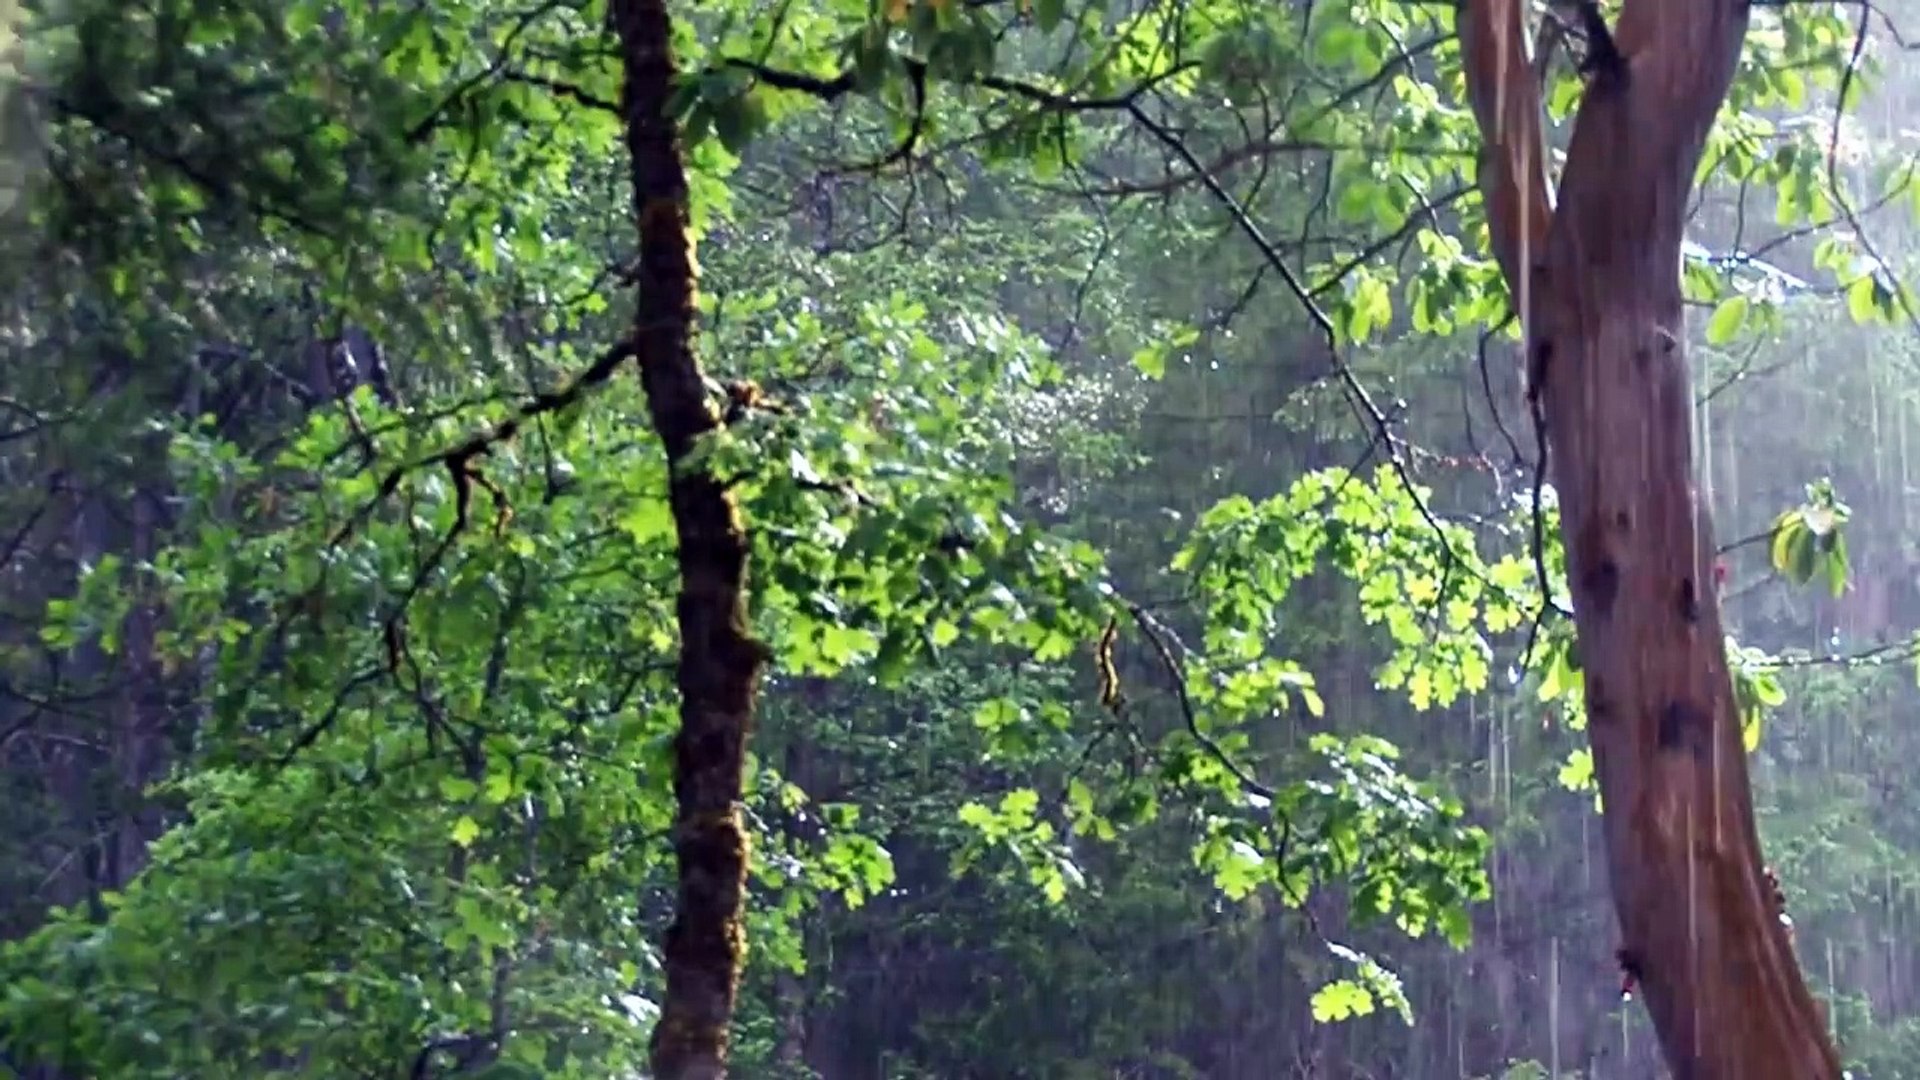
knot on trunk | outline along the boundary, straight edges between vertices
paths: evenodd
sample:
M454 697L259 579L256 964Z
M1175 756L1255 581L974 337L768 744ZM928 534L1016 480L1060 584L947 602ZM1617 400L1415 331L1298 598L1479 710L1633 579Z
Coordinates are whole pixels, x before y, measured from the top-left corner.
M1668 702L1661 712L1657 727L1657 746L1661 751L1673 753L1690 753L1697 759L1704 760L1711 746L1712 726L1711 713L1692 702L1684 699L1676 699Z

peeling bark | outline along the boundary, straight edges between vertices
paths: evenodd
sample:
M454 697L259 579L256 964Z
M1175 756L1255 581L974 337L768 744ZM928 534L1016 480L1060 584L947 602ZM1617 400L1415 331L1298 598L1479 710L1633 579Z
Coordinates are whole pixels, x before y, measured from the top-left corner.
M669 501L676 528L681 577L677 613L681 642L677 676L681 727L674 744L675 846L679 876L676 915L664 941L666 991L650 1047L652 1073L659 1080L717 1080L725 1075L731 1023L744 951L742 913L749 848L740 810L744 758L764 650L749 634L745 599L749 539L726 487L705 471L687 466L699 440L721 426L695 352L697 273L689 227L688 187L675 121L666 113L675 77L671 20L663 0L614 0L609 11L621 44L626 76L623 107L639 236L638 303L633 340L651 420L670 462Z
M1747 26L1747 0L1627 0L1613 35L1619 62L1596 69L1578 113L1555 208L1544 164L1539 87L1531 79L1522 0L1468 0L1459 19L1469 94L1485 139L1481 176L1495 252L1522 316L1529 378L1559 500L1612 887L1625 955L1637 966L1643 996L1673 1074L1683 1080L1837 1080L1841 1070L1823 1020L1769 903L1711 565L1711 528L1694 492L1684 314L1679 273L1687 200L1708 132L1729 88Z

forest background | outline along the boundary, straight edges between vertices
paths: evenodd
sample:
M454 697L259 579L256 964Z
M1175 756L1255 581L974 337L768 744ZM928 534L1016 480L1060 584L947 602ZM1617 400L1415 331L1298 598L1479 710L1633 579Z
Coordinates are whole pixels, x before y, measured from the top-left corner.
M1466 101L1450 7L1376 0L1331 4L711 1L674 7L678 119L698 243L700 354L725 423L692 464L726 483L752 543L752 630L767 652L744 798L751 860L732 1070L743 1077L1645 1077L1661 1067L1649 1023L1623 990L1567 606L1550 488L1540 483L1515 334L1474 184L1481 139ZM0 378L0 1056L21 1076L640 1076L665 986L660 944L675 910L676 518L650 398L619 350L649 268L637 258L621 56L603 2L65 2L11 12L4 148L5 362ZM1786 896L1799 956L1856 1078L1920 1076L1920 795L1909 790L1920 598L1914 471L1920 325L1910 293L1920 71L1894 8L1799 3L1755 8L1745 57L1702 166L1683 278L1692 307L1698 483L1721 535L1722 592L1766 851ZM1578 31L1543 53L1555 144L1582 90Z

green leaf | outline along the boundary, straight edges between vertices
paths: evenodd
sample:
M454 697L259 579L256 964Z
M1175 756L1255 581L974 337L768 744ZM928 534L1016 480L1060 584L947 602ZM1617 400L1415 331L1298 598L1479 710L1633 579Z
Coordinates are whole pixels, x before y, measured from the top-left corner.
M1585 748L1579 748L1570 752L1557 774L1557 780L1565 789L1575 791L1582 790L1592 785L1594 780L1592 752Z
M1164 378L1166 370L1167 350L1164 345L1154 344L1142 348L1134 353L1131 361L1134 368L1147 378L1157 381Z
M1787 573L1792 562L1796 538L1804 538L1806 526L1800 514L1788 510L1773 521L1773 533L1769 548L1770 563L1776 573Z
M1880 285L1876 275L1868 274L1857 279L1847 288L1846 297L1849 314L1856 323L1865 325L1880 321Z
M1334 1023L1371 1014L1375 1008L1374 996L1355 980L1341 979L1323 986L1311 996L1311 1010L1313 1018L1317 1023Z
M1814 533L1806 529L1794 531L1789 547L1789 564L1787 570L1789 578L1796 584L1805 584L1811 580L1815 572L1818 559Z
M664 498L652 496L641 496L619 519L619 526L637 544L645 544L665 539L673 535L674 525L669 506Z
M449 833L451 840L460 847L470 847L480 834L482 828L471 816L461 815L455 822Z
M1706 340L1713 345L1724 345L1735 338L1746 321L1750 307L1750 300L1745 295L1736 295L1721 302L1715 309L1709 319L1706 329Z
M973 716L973 722L980 730L991 733L999 731L1024 720L1028 714L1018 701L1004 698L997 698L986 701L977 707Z
M709 101L714 131L727 151L736 154L740 153L751 139L766 126L767 118L766 109L758 94L744 93L719 102Z
M504 803L514 793L514 785L512 776L504 770L496 770L488 773L485 785L485 801L490 804L497 805Z

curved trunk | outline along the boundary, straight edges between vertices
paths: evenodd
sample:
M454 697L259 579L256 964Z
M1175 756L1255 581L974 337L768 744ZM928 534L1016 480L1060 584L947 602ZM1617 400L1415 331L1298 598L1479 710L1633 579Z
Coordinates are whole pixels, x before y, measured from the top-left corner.
M725 1076L729 1034L744 948L741 920L749 850L740 812L743 766L763 652L748 632L745 597L748 539L731 496L715 477L686 465L699 439L720 427L694 348L696 273L688 220L688 188L675 122L666 112L675 76L670 19L663 0L615 0L610 11L622 48L626 77L623 105L639 234L638 306L633 341L650 415L670 462L669 501L676 528L681 576L678 604L680 729L674 744L675 846L679 879L676 914L664 941L665 995L651 1042L651 1071L658 1080L713 1080Z
M1470 94L1487 146L1481 174L1493 243L1525 326L1530 398L1544 433L1559 504L1614 900L1621 927L1623 963L1633 968L1672 1073L1685 1080L1837 1080L1841 1071L1823 1019L1802 978L1763 875L1745 757L1711 572L1712 532L1693 489L1689 383L1679 271L1687 203L1705 138L1727 93L1747 25L1747 0L1627 0L1608 52L1606 28L1589 29L1602 46L1577 118L1555 209L1542 153L1539 89L1531 77L1522 0L1467 0L1460 24Z

